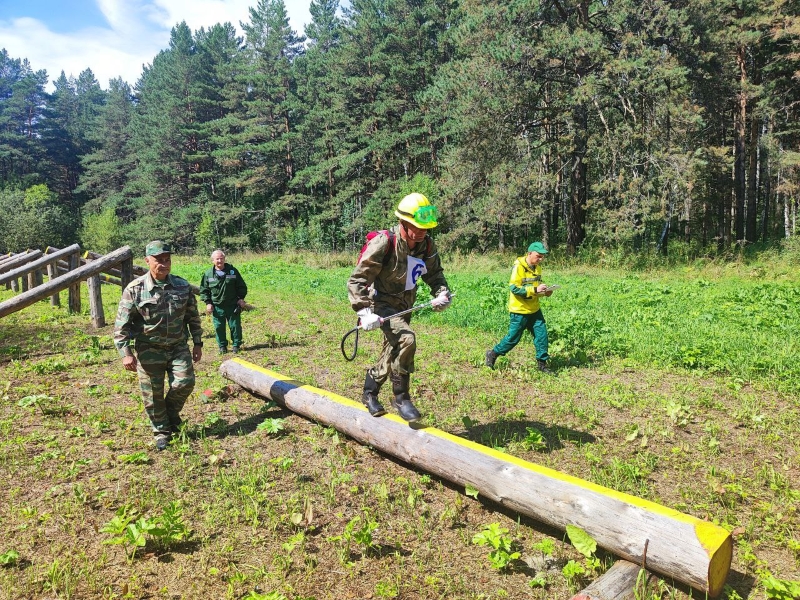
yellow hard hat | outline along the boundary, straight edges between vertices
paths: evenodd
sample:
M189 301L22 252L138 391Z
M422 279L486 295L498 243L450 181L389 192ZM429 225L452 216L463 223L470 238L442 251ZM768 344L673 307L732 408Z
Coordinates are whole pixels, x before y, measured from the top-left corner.
M430 229L436 227L438 223L438 213L436 207L430 203L426 196L420 193L411 193L403 198L399 203L395 213L397 217L422 229Z

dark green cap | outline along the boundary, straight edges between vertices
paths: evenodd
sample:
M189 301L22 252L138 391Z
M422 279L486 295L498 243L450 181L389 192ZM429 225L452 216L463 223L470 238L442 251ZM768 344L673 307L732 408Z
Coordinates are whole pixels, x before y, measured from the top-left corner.
M544 255L548 254L548 251L541 242L537 241L530 244L527 251L530 252L536 252L540 254Z
M150 241L146 246L145 256L153 256L162 254L167 253L172 253L171 245L160 240Z

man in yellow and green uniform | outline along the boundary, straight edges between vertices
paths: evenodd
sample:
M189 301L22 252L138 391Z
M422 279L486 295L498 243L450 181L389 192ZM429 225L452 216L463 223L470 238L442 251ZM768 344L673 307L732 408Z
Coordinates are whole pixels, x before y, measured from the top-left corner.
M493 368L498 357L506 354L518 344L524 331L529 331L533 337L538 367L542 372L551 372L547 366L548 355L548 337L546 323L540 308L539 297L553 295L542 281L541 263L548 252L542 243L537 241L530 244L526 255L517 258L513 266L509 283L509 295L508 308L510 315L510 322L508 334L495 346L486 352L485 361L486 366Z
M386 412L378 399L379 389L387 379L391 379L394 398L392 403L402 418L412 424L422 417L411 400L409 390L410 373L414 372L414 359L416 348L416 336L410 325L412 313L393 319L388 317L414 306L418 283L421 278L430 288L432 296L431 307L439 312L450 306L450 294L437 249L427 231L437 226L437 210L422 193L413 193L403 197L394 214L400 219L397 226L370 239L348 281L348 295L352 307L358 314L362 328L366 331L380 328L384 335L383 349L377 365L367 370L362 400L372 416L381 416Z
M171 274L171 246L157 239L147 244L145 254L148 272L130 283L122 293L114 328L114 340L125 369L137 373L145 410L151 422L157 449L165 450L173 432L177 431L182 422L180 413L195 384L194 363L202 358L202 328L196 300L188 282L182 278ZM188 334L193 339L193 349L190 353L187 342ZM165 395L165 379L170 385Z

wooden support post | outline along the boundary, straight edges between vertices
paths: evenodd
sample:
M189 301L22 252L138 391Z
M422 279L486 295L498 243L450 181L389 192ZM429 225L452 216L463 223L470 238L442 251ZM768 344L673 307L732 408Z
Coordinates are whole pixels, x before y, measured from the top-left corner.
M129 259L122 262L120 266L121 275L120 278L121 282L121 286L124 290L127 286L133 279L133 260Z
M52 281L53 279L57 278L59 273L57 264L52 263L47 265L48 278ZM50 305L54 307L60 307L60 294L56 291L50 298Z
M80 280L78 280L72 285L68 287L68 311L71 313L79 313L81 309L80 286ZM71 271L77 271L80 260L78 253L74 253L68 257L69 269Z
M100 328L106 325L103 306L102 302L101 283L99 275L93 275L87 279L89 295L90 312L93 325L96 328Z
M571 600L633 600L648 597L645 592L649 587L653 578L651 574L643 570L639 566L627 561L619 560L604 574L583 590L571 598Z
M29 279L26 275L19 278L19 283L22 294L23 293L29 290L30 288L29 282L30 283Z
M733 544L730 533L711 522L520 459L431 427L413 428L397 416L389 414L379 418L371 417L362 403L310 386L237 358L222 362L220 373L250 391L271 399L285 407L319 423L334 427L350 437L459 485L471 485L485 497L507 508L563 530L570 524L582 528L607 550L634 563L642 563L646 548L647 568L703 591L714 597L721 593L731 565Z
M9 282L12 291L16 293L19 291L19 284L18 280L14 279L10 281Z

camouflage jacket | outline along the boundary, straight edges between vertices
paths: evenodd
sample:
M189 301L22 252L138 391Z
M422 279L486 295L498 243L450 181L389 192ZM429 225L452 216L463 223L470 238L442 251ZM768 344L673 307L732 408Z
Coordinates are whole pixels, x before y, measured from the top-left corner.
M420 278L430 287L432 296L437 296L440 292L448 290L448 285L443 272L439 255L434 242L428 236L411 251L400 233L398 225L392 228L395 240L395 247L391 248L391 242L388 236L382 234L376 236L369 241L359 262L348 280L348 295L352 308L357 311L363 308L373 306L379 309L388 306L392 308L392 312L408 309L414 305L418 283Z
M187 340L187 328L190 333L195 346L202 346L202 327L195 297L185 279L170 274L165 285L159 286L148 272L129 284L123 292L116 317L114 333L115 344L122 357L132 355L131 342L135 340L158 346L171 346Z

